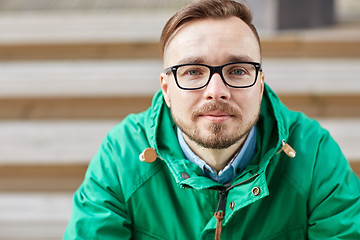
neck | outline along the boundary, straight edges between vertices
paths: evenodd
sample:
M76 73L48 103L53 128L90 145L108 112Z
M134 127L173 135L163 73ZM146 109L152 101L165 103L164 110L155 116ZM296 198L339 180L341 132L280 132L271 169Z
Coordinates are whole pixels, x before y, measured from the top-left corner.
M205 148L202 146L191 140L184 134L183 133L184 139L192 151L203 160L216 171L218 172L224 168L238 151L240 150L244 143L247 136L246 136L228 148L224 149L217 149Z

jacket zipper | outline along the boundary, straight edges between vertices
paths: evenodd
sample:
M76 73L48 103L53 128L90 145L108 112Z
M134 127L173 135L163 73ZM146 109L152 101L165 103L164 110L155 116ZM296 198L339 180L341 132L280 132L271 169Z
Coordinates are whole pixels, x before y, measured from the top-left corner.
M226 202L229 191L237 186L241 185L257 177L260 174L255 174L255 175L245 180L230 187L226 188L216 189L219 191L219 195L220 195L218 204L215 214L214 212L214 217L215 217L217 221L216 225L215 236L215 240L220 240L222 228L222 222L225 216Z

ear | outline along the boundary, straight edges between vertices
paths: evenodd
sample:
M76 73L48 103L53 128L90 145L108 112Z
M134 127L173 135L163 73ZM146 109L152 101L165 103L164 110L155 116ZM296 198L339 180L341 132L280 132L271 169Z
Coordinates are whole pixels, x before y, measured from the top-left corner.
M168 82L168 77L165 73L161 73L160 76L160 84L161 88L164 98L165 101L168 107L170 107L169 89Z
M264 72L262 71L260 71L260 78L261 84L260 89L261 93L260 91L260 99L261 97L260 101L262 99L265 86L264 85L264 77L265 79L264 74Z

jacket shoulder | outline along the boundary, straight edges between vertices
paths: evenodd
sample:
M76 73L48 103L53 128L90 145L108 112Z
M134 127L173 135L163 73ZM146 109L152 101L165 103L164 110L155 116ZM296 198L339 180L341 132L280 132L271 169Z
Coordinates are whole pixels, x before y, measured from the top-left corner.
M152 163L147 163L139 160L139 156L143 151L144 149L152 147L147 132L146 126L151 109L144 112L127 116L123 121L110 130L103 140L99 149L90 164L87 173L96 177L100 176L102 183L107 182L114 185L115 188L122 188L118 190L123 194L125 201L145 182L164 166L159 159Z

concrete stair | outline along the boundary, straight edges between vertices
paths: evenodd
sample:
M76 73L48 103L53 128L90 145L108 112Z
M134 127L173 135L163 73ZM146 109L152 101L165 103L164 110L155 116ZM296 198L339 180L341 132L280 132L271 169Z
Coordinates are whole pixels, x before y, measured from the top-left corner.
M16 192L12 193L4 192L0 192L0 202L1 206L0 223L0 239L5 240L18 240L22 239L33 240L50 240L61 239L71 213L72 194L70 192L58 193L30 192L32 193Z
M38 1L34 1L27 11L19 11L20 7L12 1L1 1L4 10L0 15L0 211L0 239L60 239L70 216L72 194L82 181L88 163L97 150L106 132L128 114L145 110L150 104L152 95L159 89L158 73L162 70L161 57L158 40L162 26L180 1L175 1L165 9L153 1L147 1L152 12L146 11L146 7L123 6L126 11L108 7L125 1L95 1L103 7L98 8L84 1L76 1L77 5L72 9L58 3L57 7L45 6L42 10ZM360 126L360 85L357 80L360 63L360 22L354 22L329 28L303 31L289 31L263 35L264 69L268 83L291 109L302 111L318 120L329 129L342 148L354 170L360 175L360 154L358 146L360 134L357 130ZM162 1L167 5L172 1Z

